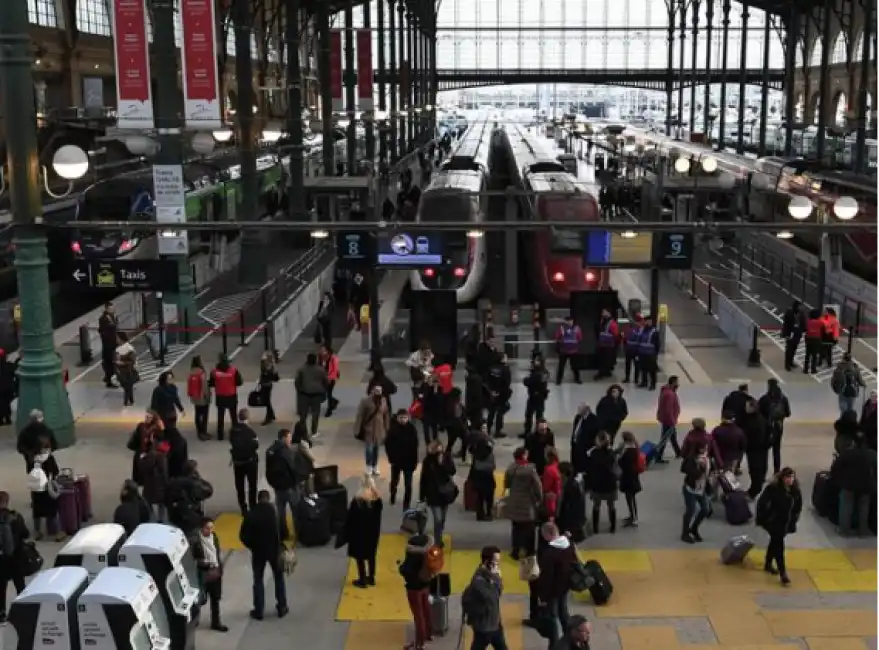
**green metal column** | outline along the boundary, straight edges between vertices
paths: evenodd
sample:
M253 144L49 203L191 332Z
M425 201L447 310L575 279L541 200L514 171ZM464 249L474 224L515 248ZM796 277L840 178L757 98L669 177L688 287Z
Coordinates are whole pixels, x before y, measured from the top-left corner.
M402 111L400 104L400 72L402 68L402 52L400 58L400 66L397 65L397 43L395 19L396 15L394 0L389 0L388 28L386 38L389 49L389 77L388 92L390 101L388 121L389 127L390 162L396 162L402 153L398 148L398 129L402 129L399 120L399 115Z
M408 112L411 106L409 98L409 89L411 85L411 58L407 60L405 35L407 31L406 24L406 11L405 2L400 0L397 6L398 17L397 36L399 60L398 71L399 111L398 135L399 139L398 154L401 158L407 154L407 134Z
M293 220L304 220L305 207L304 184L303 142L304 136L302 118L303 111L302 88L302 77L300 57L300 32L301 8L300 0L286 0L285 6L286 14L287 87L288 95L287 127L292 141L292 150L290 156L290 193L288 207L288 219Z
M152 70L156 79L155 120L159 149L153 161L155 165L183 167L184 159L182 137L182 96L178 81L178 65L177 54L174 48L154 47L152 51ZM177 261L179 283L178 292L166 294L161 301L177 305L178 323L188 322L192 326L198 326L198 312L195 300L195 290L188 255L176 255L171 258ZM173 0L153 0L152 13L155 43L174 42L175 22ZM189 333L183 333L183 341L188 339Z
M234 0L233 12L235 37L235 66L237 89L238 147L240 154L241 177L240 186L241 192L240 209L235 213L247 220L260 219L259 190L256 167L254 121L254 108L256 101L253 85L253 72L251 44L253 19L249 0ZM266 258L262 250L265 244L263 234L254 230L244 230L241 237L241 254L238 277L243 284L258 286L264 284L269 279Z
M316 16L318 36L318 69L321 105L322 139L323 144L334 143L333 130L333 106L332 89L330 85L330 52L331 46L329 16L326 7L320 5ZM334 146L322 146L322 158L323 172L325 176L335 176Z
M63 384L61 363L54 348L48 267L49 263L45 230L35 225L42 216L32 67L34 58L29 31L27 0L0 0L0 73L2 81L11 203L15 226L14 244L17 281L21 310L21 359L19 367L20 391L16 415L16 430L20 431L27 423L31 409L42 409L47 425L54 430L59 446L66 447L75 444L74 421L67 393Z
M348 122L346 132L347 150L346 162L348 176L357 176L356 118L357 102L356 96L357 74L355 63L355 43L353 21L353 7L349 2L344 11L344 86L346 115Z
M369 161L370 166L375 166L376 150L375 125L373 119L368 119L365 123L365 150L366 160ZM363 27L370 29L370 38L372 42L376 42L372 38L374 33L371 24L371 7L368 0L363 5ZM374 81L370 79L373 90L373 101L375 101L374 96ZM374 67L370 64L370 71ZM375 107L373 110L373 117L375 112ZM372 52L374 58L376 53ZM375 76L373 71L373 80Z
M417 145L415 140L417 136L415 127L416 117L414 110L417 106L417 95L416 91L417 85L417 63L414 52L415 17L412 12L407 12L406 44L405 48L408 65L407 104L408 109L407 132L408 151L415 149Z
M413 105L416 111L411 118L412 126L413 141L416 145L420 144L421 132L421 113L420 109L424 102L423 101L421 85L421 69L422 63L420 55L420 23L418 15L413 13L411 16L411 36L412 81L413 95Z

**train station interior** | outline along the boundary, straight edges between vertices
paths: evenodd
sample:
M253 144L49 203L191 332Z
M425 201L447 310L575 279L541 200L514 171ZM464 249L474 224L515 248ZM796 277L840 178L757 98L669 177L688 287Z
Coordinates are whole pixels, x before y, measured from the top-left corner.
M0 497L0 650L46 647L99 650L266 650L292 644L317 650L484 650L600 650L877 650L877 31L875 0L0 0ZM176 540L182 528L179 576L190 562L200 599L184 612L148 565L154 625L105 615L104 646L87 637L86 595L51 591L65 581L106 582L63 559L79 542L98 548L119 517L120 487L138 499L153 494L137 468L147 453L171 462L171 441L213 490L190 506L207 528L182 523L180 502L164 496L137 522ZM266 571L263 608L243 522L254 509L228 428L254 433L248 468L273 504L296 503L287 544L298 558L294 571ZM312 465L288 490L271 483L269 449L288 428ZM590 586L550 598L539 563L571 545ZM477 629L464 591L488 572L504 584L492 630ZM404 496L391 438L399 411L415 425L413 494ZM505 521L516 471L532 463L539 486L526 523ZM401 573L422 531L443 563L416 589ZM78 598L81 608L57 634L22 612ZM5 547L4 524L18 513L31 532L46 518L46 534ZM20 440L47 437L51 429L57 477ZM731 455L703 461L691 451L707 440L713 455L729 429L736 435ZM24 552L44 558L22 595L16 589ZM567 527L560 506L575 493L582 521ZM439 510L433 472L441 472L454 494ZM477 482L494 508L478 518L471 502ZM445 449L441 471L427 452L431 429ZM377 497L383 505L365 529L359 508ZM552 457L574 473L553 486ZM369 581L354 562L364 552L375 561ZM101 567L126 565L123 556L102 554ZM557 523L562 540L538 532L543 523ZM481 558L486 546L500 549L498 563ZM531 534L522 559L510 547ZM492 451L487 471L476 449ZM145 409L162 425L145 426Z

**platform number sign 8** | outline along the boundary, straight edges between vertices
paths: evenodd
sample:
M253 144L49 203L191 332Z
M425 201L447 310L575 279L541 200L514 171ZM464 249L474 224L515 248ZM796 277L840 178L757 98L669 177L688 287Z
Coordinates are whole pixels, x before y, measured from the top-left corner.
M355 239L349 238L347 242L347 255L350 257L355 258L360 256L360 243L359 238Z
M374 241L368 232L361 231L338 232L336 242L336 252L340 262L352 266L359 266L374 263L374 259L369 259L375 256L372 246Z

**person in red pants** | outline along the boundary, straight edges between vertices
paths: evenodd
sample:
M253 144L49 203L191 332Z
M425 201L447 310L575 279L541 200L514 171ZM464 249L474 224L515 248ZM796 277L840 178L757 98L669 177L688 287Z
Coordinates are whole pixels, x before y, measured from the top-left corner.
M408 644L404 647L409 650L423 650L426 642L432 640L431 621L429 598L430 573L426 565L426 558L430 543L430 538L425 535L414 535L408 542L404 559L399 566L399 571L404 580L408 603L413 616L415 632L415 639L413 643Z

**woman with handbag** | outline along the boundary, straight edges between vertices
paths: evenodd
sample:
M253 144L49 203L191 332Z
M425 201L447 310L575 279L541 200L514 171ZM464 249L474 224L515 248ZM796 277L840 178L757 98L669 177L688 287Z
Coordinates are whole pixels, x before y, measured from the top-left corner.
M202 525L196 536L193 551L197 564L201 586L209 602L210 610L210 629L220 632L228 632L228 627L222 624L220 617L220 602L222 595L222 581L223 569L221 559L221 549L218 536L215 532L214 520L205 516L202 520Z
M422 462L419 490L419 500L427 504L433 517L434 535L435 544L442 549L443 543L443 535L448 508L456 499L458 495L458 489L452 478L456 472L456 468L450 453L445 453L441 442L437 440L428 445L427 454Z
M123 406L129 406L134 404L134 395L133 390L134 386L139 380L139 375L137 367L137 353L133 346L131 345L125 332L117 332L118 345L115 352L116 375L123 390Z
M371 387L369 394L362 399L358 407L355 419L355 437L365 443L364 451L366 468L365 473L374 476L378 476L379 447L385 440L390 424L390 414L387 400L384 396L381 384L376 384Z

